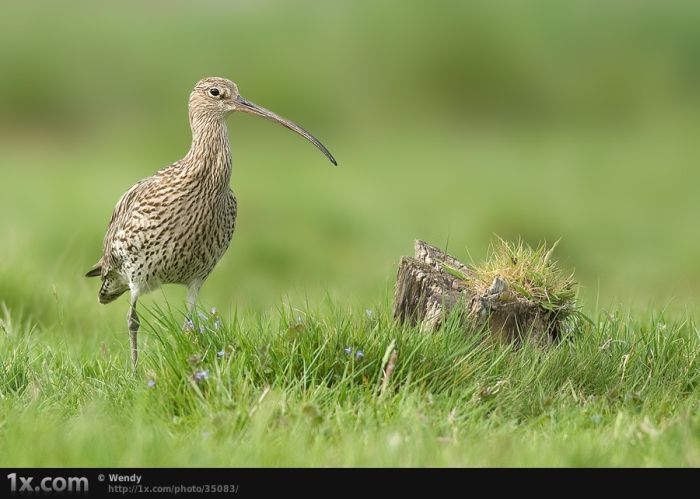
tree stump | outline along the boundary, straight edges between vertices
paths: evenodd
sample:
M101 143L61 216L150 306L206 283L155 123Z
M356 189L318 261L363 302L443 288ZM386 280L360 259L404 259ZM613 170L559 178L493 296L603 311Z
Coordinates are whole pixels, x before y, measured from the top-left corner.
M402 257L399 264L394 296L393 315L400 323L420 327L420 331L429 332L439 329L450 314L456 311L460 322L468 333L486 328L494 339L505 342L519 342L527 336L539 344L549 345L560 336L561 325L556 316L543 309L537 304L512 291L504 279L496 277L487 289L475 285L473 269L439 249L422 241L416 240L414 257Z

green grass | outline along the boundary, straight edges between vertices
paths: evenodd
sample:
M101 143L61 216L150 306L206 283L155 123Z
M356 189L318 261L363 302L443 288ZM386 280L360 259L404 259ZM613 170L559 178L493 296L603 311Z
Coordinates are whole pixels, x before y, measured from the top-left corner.
M463 466L561 466L700 465L699 386L696 265L690 256L700 245L692 226L697 210L688 208L692 182L667 169L640 179L650 184L626 190L579 184L564 213L546 211L554 192L568 186L575 169L540 160L559 143L551 135L527 146L516 138L491 137L492 145L433 140L419 146L430 149L408 158L396 136L384 143L381 166L366 148L348 155L337 170L299 163L280 165L254 144L240 142L234 133L232 141L238 152L233 182L242 208L233 245L202 290L203 307L217 306L224 328L190 336L181 334L183 290L171 288L144 298L141 369L136 377L130 372L125 300L103 307L96 302L96 282L81 277L97 258L105 225L118 194L150 170L137 152L121 161L95 154L74 157L57 149L51 159L41 151L26 150L0 159L9 183L1 196L0 299L9 308L0 335L0 466L151 466ZM525 233L563 239L554 256L583 283L582 309L592 320L551 351L484 347L453 328L430 335L398 328L389 321L390 295L399 255L409 253L416 236L438 244L449 238L449 252L465 261L467 250L483 261L492 230L511 237L498 220L513 222ZM432 210L404 200L423 191L423 163L429 155L472 158L495 166L495 170L454 169L448 161L436 163L432 170L459 180L444 187ZM602 171L621 155L641 156L642 143L619 139L591 167L595 175L622 182L615 170ZM490 185L516 200L525 184L528 205L480 209L490 200ZM396 366L384 395L379 393L383 357L393 341L397 346ZM563 175L557 190L526 182L538 170ZM649 207L636 197L652 184L679 188L659 190ZM462 185L475 179L486 190L464 199ZM464 230L458 233L434 221L436 212ZM364 358L352 360L344 348L363 349ZM193 374L208 369L207 381L192 382ZM404 182L387 189L389 180L400 173ZM646 155L641 168L652 168L653 154ZM659 207L677 212L655 219ZM579 145L601 146L586 135ZM195 354L203 357L200 366L188 362ZM538 150L529 157L518 154L529 147ZM215 355L223 349L231 354L222 360ZM246 129L233 118L231 129Z
M181 332L181 315L164 309L145 312L140 373L133 375L128 366L126 348L103 348L92 359L76 355L65 345L46 345L46 331L5 311L0 340L0 466L619 466L700 466L700 332L691 319L669 322L662 316L637 319L617 313L601 312L595 322L548 352L527 344L522 348L483 345L480 332L465 336L456 321L438 333L428 335L396 326L387 315L388 306L366 313L353 313L327 301L317 310L282 309L270 315L242 314L227 321L206 313L197 319L194 332ZM387 350L394 345L397 362L383 392L379 388L386 371Z

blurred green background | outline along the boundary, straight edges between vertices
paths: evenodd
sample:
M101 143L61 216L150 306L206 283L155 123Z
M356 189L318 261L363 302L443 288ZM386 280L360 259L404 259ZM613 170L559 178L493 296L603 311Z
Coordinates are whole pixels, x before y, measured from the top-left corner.
M399 256L411 253L414 238L423 238L463 258L484 259L493 234L530 242L562 240L555 256L580 280L587 309L616 302L635 307L697 309L700 304L700 169L700 3L687 1L353 2L216 1L189 2L2 2L0 19L0 300L44 323L59 320L80 332L84 317L111 323L121 334L126 305L98 306L96 281L81 277L100 255L102 237L116 200L133 183L186 154L190 138L186 107L188 93L199 78L216 75L233 79L247 98L303 125L328 146L341 165L334 169L314 147L287 130L251 116L234 115L229 123L234 159L232 185L239 199L239 220L230 249L203 289L202 302L229 311L236 305L264 309L276 306L284 296L314 301L328 294L352 306L370 307L389 298ZM185 292L176 288L165 292L178 307Z

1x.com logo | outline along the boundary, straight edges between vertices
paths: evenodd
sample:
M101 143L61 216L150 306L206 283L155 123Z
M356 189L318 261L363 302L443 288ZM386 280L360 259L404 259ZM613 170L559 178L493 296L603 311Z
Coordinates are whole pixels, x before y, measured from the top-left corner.
M69 492L88 492L89 488L89 483L87 477L52 477L48 476L34 481L35 477L31 477L18 476L16 472L6 475L10 482L10 493L17 494L49 493L54 492L60 493Z

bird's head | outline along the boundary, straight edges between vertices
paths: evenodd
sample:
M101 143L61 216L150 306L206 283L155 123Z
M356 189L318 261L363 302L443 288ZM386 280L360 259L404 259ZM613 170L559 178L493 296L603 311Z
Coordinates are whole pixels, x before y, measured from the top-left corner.
M256 115L274 121L299 134L314 144L318 149L322 151L333 164L337 165L336 161L324 145L308 132L294 123L270 111L247 100L241 96L235 83L228 79L217 77L209 77L201 80L196 84L190 96L189 109L191 120L201 121L222 120L231 112L242 112Z

